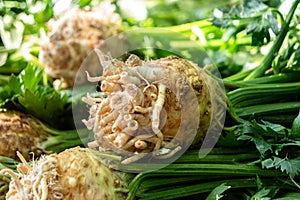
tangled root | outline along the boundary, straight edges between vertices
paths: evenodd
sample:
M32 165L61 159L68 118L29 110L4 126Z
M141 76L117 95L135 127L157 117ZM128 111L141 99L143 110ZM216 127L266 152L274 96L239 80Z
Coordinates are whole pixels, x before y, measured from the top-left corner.
M57 177L59 176L56 170L57 161L54 156L49 156L46 160L43 156L38 166L35 165L32 167L29 166L22 156L21 157L19 153L20 159L24 162L18 165L18 170L20 174L18 174L9 169L3 169L0 173L5 173L11 175L12 181L9 186L10 188L6 196L6 199L19 199L23 200L36 199L63 199L62 194L58 191L53 191L47 186L52 184L54 185L58 183ZM52 197L48 196L52 195ZM62 188L59 189L62 190Z
M39 56L40 61L44 64L46 73L51 76L58 79L54 84L60 84L60 78L63 82L62 87L69 87L73 85L76 74L83 61L94 48L104 43L104 40L120 32L121 26L121 22L120 17L104 4L97 9L92 10L74 9L69 10L57 19L52 19L48 24L50 30L46 39L41 42L41 50Z
M87 72L87 77L90 82L96 82L100 83L101 92L97 94L97 98L89 95L82 100L90 105L90 115L88 120L83 120L88 129L93 130L95 140L89 144L89 147L102 151L111 150L124 156L123 164L128 164L138 160L146 156L150 153L155 157L164 159L172 156L179 151L187 144L194 143L201 143L206 133L212 119L211 114L212 103L208 87L219 87L206 85L206 79L212 79L205 71L189 61L173 56L152 61L142 61L136 55L131 55L124 63L119 61L106 58L98 51L99 57L103 67L103 74L99 77L90 77ZM201 119L199 123L195 124L194 113L200 112L196 117ZM192 134L192 129L198 129L197 137Z
M119 199L117 196L116 191L120 185L120 180L116 174L101 163L89 149L77 147L63 151L58 154L53 154L42 157L37 161L33 161L29 166L19 153L20 159L24 162L18 165L18 173L15 172L9 169L3 169L0 173L4 173L10 175L12 179L9 186L9 190L5 197L8 200L79 200L88 198L98 200L110 200Z

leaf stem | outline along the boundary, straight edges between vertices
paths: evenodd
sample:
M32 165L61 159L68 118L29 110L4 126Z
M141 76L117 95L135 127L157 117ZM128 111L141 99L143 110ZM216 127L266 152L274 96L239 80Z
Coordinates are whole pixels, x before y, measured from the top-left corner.
M282 83L289 82L298 81L300 76L300 72L296 72L298 71L295 72L281 73L273 75L263 77L259 77L251 80L246 81L232 80L225 78L224 77L223 82L226 88L233 89L243 87L247 87L260 84L278 83Z
M282 45L285 38L289 30L289 27L299 2L300 1L296 0L295 1L292 6L291 9L288 14L285 22L278 36L275 40L273 45L267 55L259 66L258 66L243 80L251 80L255 78L259 77L263 75L267 69L269 69L271 65L274 58L277 54Z
M281 103L265 104L252 106L239 108L235 109L235 111L239 117L244 117L242 118L249 117L256 117L262 115L267 115L278 114L284 112L295 112L299 110L300 106L300 102L285 102Z
M295 181L291 175L289 177L291 180L295 185L297 187L300 189L300 185Z

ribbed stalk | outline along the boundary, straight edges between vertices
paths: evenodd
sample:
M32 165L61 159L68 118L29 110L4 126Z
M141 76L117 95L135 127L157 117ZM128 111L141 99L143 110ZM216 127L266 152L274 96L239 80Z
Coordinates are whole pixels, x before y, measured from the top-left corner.
M254 69L244 80L249 80L262 76L265 72L266 70L270 68L274 58L277 54L282 45L289 30L289 27L292 20L297 7L299 2L298 0L295 0L286 18L286 21L285 21L279 34L275 40L273 45L267 55L267 56L264 57L264 59L261 64Z

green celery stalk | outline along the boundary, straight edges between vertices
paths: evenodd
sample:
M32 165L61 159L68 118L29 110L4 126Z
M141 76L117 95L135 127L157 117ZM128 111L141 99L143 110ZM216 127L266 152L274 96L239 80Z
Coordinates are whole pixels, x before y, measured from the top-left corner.
M229 92L227 94L233 106L245 100L251 99L255 99L258 97L262 97L267 96L271 97L275 95L282 95L282 98L284 98L284 95L295 95L299 94L300 88L300 82L296 82L292 83L281 83L259 84L249 87L240 88ZM257 100L257 104L260 104L259 100Z
M128 186L130 192L127 200L132 200L136 194L139 189L139 185L143 182L145 182L151 179L156 178L180 176L205 176L209 175L213 176L220 175L229 176L233 176L252 177L257 175L263 177L283 177L287 175L279 171L275 170L264 170L257 166L251 166L244 164L170 164L170 165L162 169L155 171L146 173L142 173L138 174ZM180 178L177 180L180 181ZM173 189L176 190L176 188Z
M254 86L260 84L279 83L285 83L290 82L299 81L300 73L300 72L296 71L294 72L281 73L277 74L268 76L260 77L250 80L246 81L232 80L225 78L223 80L224 85L226 88L233 89L243 87L247 87ZM236 74L237 75L240 73Z
M240 81L242 80L250 74L253 70L252 68L251 70L249 70L241 72L238 73L230 76L223 79L225 81Z
M258 66L243 80L251 80L258 77L262 76L265 72L265 71L271 67L272 62L274 58L277 54L280 49L289 30L289 27L292 20L297 7L299 2L298 0L295 0L288 14L285 22L283 25L281 30L279 34L275 40L273 45L267 55L259 66Z
M240 108L236 108L235 111L238 116L243 118L248 117L257 117L263 115L277 115L281 113L294 112L298 112L300 107L300 102L285 102L281 103L265 104Z
M225 179L214 181L209 181L205 183L186 185L181 186L176 188L172 188L150 192L144 193L137 193L137 196L144 200L148 200L161 199L165 200L178 198L179 197L183 197L193 195L198 195L203 193L207 193L211 191L216 187L223 183L227 185L231 186L231 189L238 189L247 188L248 190L251 188L255 188L257 187L257 183L255 179L256 178L243 178L241 179ZM267 181L269 182L268 184L272 185L272 181Z

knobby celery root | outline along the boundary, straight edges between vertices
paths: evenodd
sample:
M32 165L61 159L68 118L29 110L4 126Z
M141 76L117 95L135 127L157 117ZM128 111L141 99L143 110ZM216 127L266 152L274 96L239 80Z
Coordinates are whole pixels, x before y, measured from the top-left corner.
M48 136L50 136L50 133L46 131L42 128L42 124L39 120L35 118L30 115L26 114L16 111L5 111L0 113L0 155L16 159L18 158L16 154L17 151L21 152L24 156L26 160L29 160L30 155L28 154L31 152L38 156L43 153L48 152L42 148L42 142L46 141Z
M16 152L19 151L28 162L33 157L38 157L44 154L48 154L61 151L67 148L82 145L85 135L87 140L89 139L88 133L82 133L80 138L76 129L74 130L60 130L54 129L38 119L33 116L32 115L13 110L8 110L0 112L0 156L11 157L9 158L18 159Z
M38 199L49 200L60 200L58 199L73 200L89 199L98 200L109 200L122 199L125 197L123 179L119 172L113 171L108 168L103 164L100 161L90 149L85 148L75 147L66 150L58 154L53 154L42 157L38 160L29 165L28 163L24 162L18 165L18 173L13 172L12 170L6 169L2 170L1 173L5 173L10 175L12 179L9 186L9 190L6 196L6 200L34 200Z
M182 149L186 145L191 145L201 144L211 124L215 117L212 112L217 109L215 103L225 105L223 93L218 91L222 91L219 83L208 74L205 70L200 68L195 64L187 60L174 56L153 60L143 61L133 54L124 62L114 59L109 59L96 49L101 63L103 67L103 74L98 77L90 77L88 72L88 80L92 82L99 82L101 91L96 97L89 94L82 100L90 105L90 114L89 119L83 121L86 125L88 129L93 130L95 140L89 144L89 147L101 151L112 151L124 157L123 164L128 164L150 155L158 159L164 159L172 156ZM200 122L195 125L195 121L193 113L198 113ZM222 126L222 122L216 122L213 126ZM193 130L198 129L197 134L192 134Z
M69 10L56 20L52 19L49 24L49 28L50 30L47 37L41 43L41 48L39 58L45 67L45 72L49 75L55 78L60 82L59 79L62 79L63 87L68 87L72 86L78 69L90 51L103 43L105 39L114 35L121 31L121 21L119 16L113 12L112 8L103 5L96 9L92 10L74 9Z

